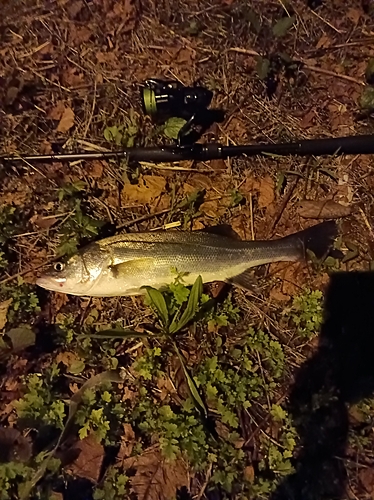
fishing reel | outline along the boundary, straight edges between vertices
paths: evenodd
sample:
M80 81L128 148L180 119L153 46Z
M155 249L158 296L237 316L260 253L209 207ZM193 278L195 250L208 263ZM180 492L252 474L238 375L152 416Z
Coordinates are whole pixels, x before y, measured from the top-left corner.
M150 116L157 123L163 122L172 117L178 117L187 121L180 130L178 134L177 143L180 146L196 142L200 137L213 123L224 119L224 115L221 110L209 109L213 96L211 91L201 86L187 87L177 81L171 81L156 79L147 79L142 87L141 92L142 104L144 113Z

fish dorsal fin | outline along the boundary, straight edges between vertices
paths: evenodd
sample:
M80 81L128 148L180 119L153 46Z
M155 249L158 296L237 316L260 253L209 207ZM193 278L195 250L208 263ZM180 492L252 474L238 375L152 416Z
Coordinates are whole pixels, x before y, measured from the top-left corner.
M242 273L233 277L228 279L227 282L231 283L245 290L253 291L256 287L257 283L257 281L251 269L247 269Z
M207 233L228 238L235 240L241 240L241 239L234 229L228 224L219 224L219 225L203 227L205 228L198 231L200 232Z
M134 259L118 264L111 266L112 275L116 278L127 277L131 275L140 271L144 271L145 268L154 265L154 259L150 257L146 257L144 258Z

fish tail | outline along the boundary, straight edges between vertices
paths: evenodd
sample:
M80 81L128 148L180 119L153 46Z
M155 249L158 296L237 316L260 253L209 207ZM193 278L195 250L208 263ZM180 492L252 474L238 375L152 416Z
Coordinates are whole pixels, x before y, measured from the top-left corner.
M335 240L338 234L338 229L337 224L333 221L326 221L290 235L283 238L284 242L286 240L297 248L300 259L305 259L308 251L311 252L319 259L325 258L332 248Z

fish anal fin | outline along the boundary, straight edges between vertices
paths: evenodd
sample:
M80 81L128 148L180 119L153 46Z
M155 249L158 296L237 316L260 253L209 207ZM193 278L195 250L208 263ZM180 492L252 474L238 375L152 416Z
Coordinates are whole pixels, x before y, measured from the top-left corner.
M110 266L112 273L115 278L128 277L136 272L143 271L147 267L151 266L155 260L149 256L144 258L134 259L118 264Z
M247 269L242 273L231 278L227 280L228 282L233 284L242 289L252 291L256 288L257 284L257 281L253 273L253 269Z

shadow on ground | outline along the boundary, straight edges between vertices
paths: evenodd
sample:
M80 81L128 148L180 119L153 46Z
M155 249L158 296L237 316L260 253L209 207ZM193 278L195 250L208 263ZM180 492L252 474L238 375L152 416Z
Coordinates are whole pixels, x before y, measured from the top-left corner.
M343 463L338 457L344 457L348 435L348 406L374 393L374 272L343 272L332 275L325 302L325 319L321 332L319 348L315 355L302 366L297 376L290 395L289 408L301 438L301 451L297 459L295 473L287 477L274 494L271 500L331 500L345 497L346 478Z

